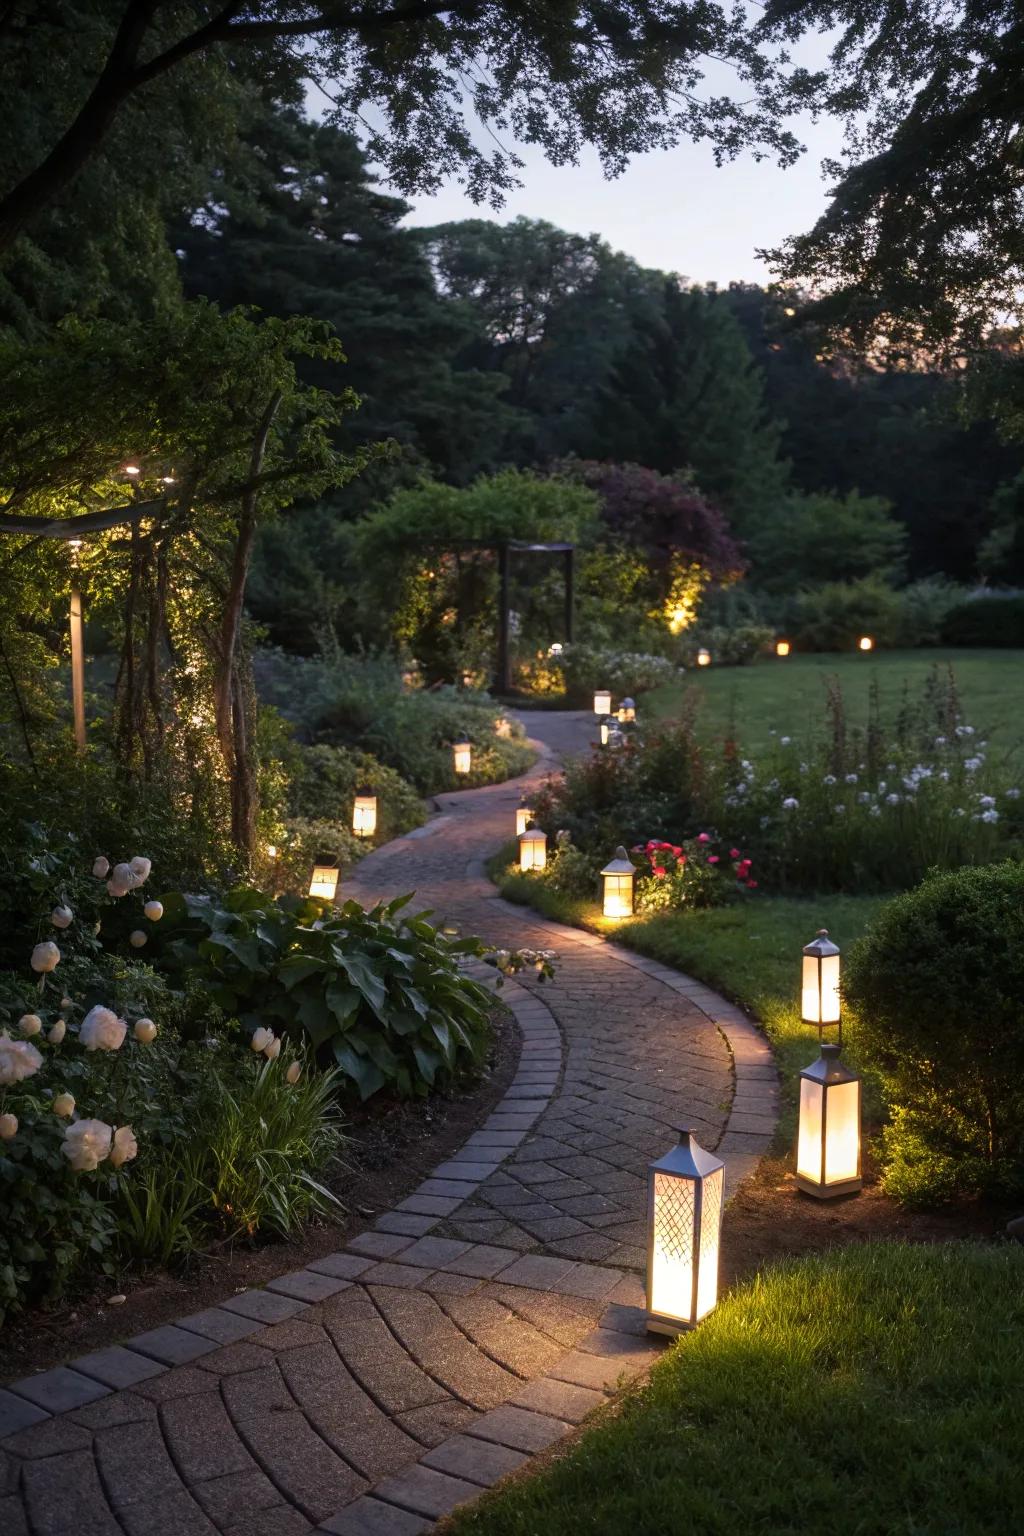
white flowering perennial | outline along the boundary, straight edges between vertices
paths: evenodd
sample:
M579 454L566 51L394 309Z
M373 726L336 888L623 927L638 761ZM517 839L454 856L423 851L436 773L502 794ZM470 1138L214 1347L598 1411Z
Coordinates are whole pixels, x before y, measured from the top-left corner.
M127 1032L127 1023L110 1009L97 1005L90 1010L83 1021L79 1033L80 1041L87 1051L98 1050L117 1051L123 1043Z
M36 944L31 954L30 963L33 970L42 975L52 972L60 962L61 954L57 944L49 940Z
M7 1033L3 1031L0 1035L0 1087L10 1086L34 1075L43 1066L43 1058L39 1051L27 1040L16 1041L11 1039Z

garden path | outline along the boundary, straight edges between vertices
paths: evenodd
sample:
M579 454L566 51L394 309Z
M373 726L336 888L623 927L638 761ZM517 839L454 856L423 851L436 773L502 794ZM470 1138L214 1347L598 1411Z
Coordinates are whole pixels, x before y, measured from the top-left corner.
M481 860L508 839L521 793L590 736L591 716L546 713L530 719L545 752L532 774L514 783L439 797L440 813L429 824L367 857L345 893L364 901L417 889L418 903L498 946L557 950L554 982L517 981L504 987L523 1041L519 1070L503 1101L465 1145L402 1203L339 1252L216 1307L0 1390L0 1532L13 1536L298 1536L314 1530L345 1536L413 1536L556 1441L656 1357L642 1312L645 1166L673 1143L673 1128L685 1121L725 1157L729 1187L753 1170L775 1127L776 1074L766 1042L739 1010L688 977L585 933L556 925L496 897Z

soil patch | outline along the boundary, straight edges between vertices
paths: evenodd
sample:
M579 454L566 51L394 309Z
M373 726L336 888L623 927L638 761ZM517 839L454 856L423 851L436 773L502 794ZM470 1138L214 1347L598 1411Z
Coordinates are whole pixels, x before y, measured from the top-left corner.
M482 1077L461 1094L435 1095L424 1101L370 1106L354 1114L344 1165L326 1180L344 1204L347 1214L334 1224L310 1228L297 1242L235 1247L193 1257L183 1272L154 1271L123 1277L54 1310L32 1310L8 1321L0 1332L0 1380L14 1380L198 1311L337 1249L402 1200L478 1127L503 1095L517 1068L520 1044L511 1013L499 1004L492 1009L493 1043ZM125 1302L111 1306L110 1296L124 1294Z

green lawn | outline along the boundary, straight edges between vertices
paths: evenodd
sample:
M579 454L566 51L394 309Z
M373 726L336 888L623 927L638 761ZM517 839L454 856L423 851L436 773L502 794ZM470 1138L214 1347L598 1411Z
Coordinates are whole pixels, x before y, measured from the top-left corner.
M768 747L771 730L805 739L824 727L825 679L839 678L852 720L858 725L866 719L868 690L873 679L879 684L883 714L892 719L899 707L905 684L916 698L934 665L953 666L966 720L1001 754L1010 754L1024 747L1024 650L921 650L858 654L794 655L785 659L765 659L752 666L692 669L681 686L659 689L643 697L643 715L669 719L678 714L684 695L692 690L700 701L700 721L709 734L720 735L734 729L743 748L753 753Z
M585 1432L567 1454L454 1518L444 1529L460 1536L872 1536L995 1536L1024 1529L1024 1473L1020 1424L1024 1409L1024 1247L956 1243L928 1247L876 1242L772 1267L730 1294L695 1332L674 1343L644 1389L627 1394L621 1409Z

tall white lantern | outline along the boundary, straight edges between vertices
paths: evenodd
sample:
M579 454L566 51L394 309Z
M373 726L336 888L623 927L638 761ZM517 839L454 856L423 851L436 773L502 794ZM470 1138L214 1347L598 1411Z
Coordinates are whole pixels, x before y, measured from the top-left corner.
M861 1163L861 1080L839 1060L841 1046L827 1041L821 1045L819 1058L801 1072L796 1182L800 1189L819 1198L832 1198L859 1190L862 1186Z
M724 1198L724 1162L698 1145L692 1131L681 1128L679 1145L648 1168L647 1330L672 1336L696 1326L717 1304L720 1235Z
M516 836L518 837L525 832L535 816L535 811L524 798L516 809Z
M333 902L336 896L340 875L340 870L337 864L318 863L314 867L309 888L309 895L321 898Z
M369 838L375 833L377 824L377 796L366 789L356 794L353 807L353 831L356 836L362 838Z
M599 716L608 716L611 712L611 692L607 689L596 689L593 696L593 712Z
M828 930L822 928L813 941L803 948L801 996L801 1014L803 1022L815 1026L821 1032L825 1027L841 1025L840 980L840 948L828 937Z
M452 747L453 757L453 765L455 773L459 775L468 775L472 768L472 744L467 741L455 742Z
M519 849L519 864L522 871L545 869L546 864L546 852L547 836L541 829L531 822L518 839Z
M620 846L615 851L614 857L601 871L603 882L603 914L606 918L619 919L627 918L633 915L635 869L624 847Z

